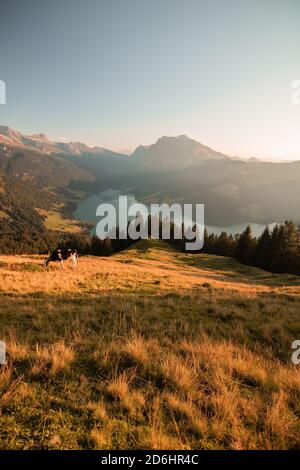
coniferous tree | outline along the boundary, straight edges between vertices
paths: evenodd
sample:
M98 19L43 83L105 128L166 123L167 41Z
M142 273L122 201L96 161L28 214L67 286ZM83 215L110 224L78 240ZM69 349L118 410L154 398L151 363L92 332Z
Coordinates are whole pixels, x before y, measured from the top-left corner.
M91 242L91 254L95 256L102 256L103 252L102 245L102 240L97 237L98 236L93 236Z
M257 266L258 266L264 269L269 269L269 268L271 264L272 252L271 248L272 238L268 225L262 234L258 239L255 256Z
M105 238L102 243L102 250L103 256L109 256L113 253L114 249L113 251L112 241L108 238Z
M274 239L275 256L274 261L272 267L276 272L288 272L297 274L299 271L299 237L297 229L294 223L290 221L286 221L285 223L281 225L276 232L276 240Z
M254 264L254 260L255 240L253 237L252 232L250 225L248 225L243 233L239 236L236 248L235 255L238 260L246 264Z

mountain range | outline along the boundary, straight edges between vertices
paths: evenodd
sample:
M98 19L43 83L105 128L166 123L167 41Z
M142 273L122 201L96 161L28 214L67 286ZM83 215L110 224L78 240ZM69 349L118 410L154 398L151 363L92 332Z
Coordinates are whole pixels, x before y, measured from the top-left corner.
M156 169L178 169L192 166L196 166L207 160L229 158L231 157L214 150L184 135L173 137L164 136L158 139L156 143L148 146L140 145L131 155L118 153L98 146L92 147L80 142L63 142L50 140L46 135L42 133L31 135L25 135L7 126L0 126L0 145L9 147L30 150L45 154L83 156L91 155L100 157L113 156L129 158L129 155L136 166L142 165L145 171L152 171Z
M36 150L45 154L76 154L78 155L84 153L97 153L102 154L110 151L99 147L90 147L85 144L78 142L63 142L50 140L45 134L41 133L30 135L25 135L8 127L2 125L0 128L0 144L12 147L25 148L31 150Z
M105 189L114 188L133 193L138 200L148 203L152 202L205 203L205 221L211 225L224 226L244 222L266 223L293 219L296 223L300 223L300 213L298 205L300 198L300 161L279 163L266 162L253 158L246 161L238 158L232 158L183 135L176 137L160 137L154 145L140 146L129 156L100 147L91 147L79 142L55 142L43 134L25 135L6 126L0 126L0 230L6 230L10 225L10 232L18 233L18 227L14 226L16 213L20 214L20 204L26 208L27 219L39 224L39 229L47 227L58 228L52 221L59 219L59 228L63 228L63 221L68 220L66 230L70 229L70 222L73 218L73 211L80 199L89 194L96 193Z

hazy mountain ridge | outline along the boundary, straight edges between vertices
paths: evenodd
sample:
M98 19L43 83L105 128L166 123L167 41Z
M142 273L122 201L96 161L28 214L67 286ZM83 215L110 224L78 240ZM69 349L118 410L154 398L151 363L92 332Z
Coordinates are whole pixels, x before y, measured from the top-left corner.
M0 128L0 144L12 147L27 148L30 150L37 150L41 152L50 154L54 153L63 154L79 154L85 153L102 154L108 152L117 153L98 146L92 147L80 142L72 142L54 141L48 138L45 134L41 133L30 135L25 135L6 126L2 125Z
M300 198L300 161L275 163L255 159L243 160L236 157L232 158L183 135L176 137L162 137L154 144L147 146L140 146L129 156L98 147L91 148L79 142L52 142L43 134L26 136L5 126L0 126L0 169L9 177L40 188L50 188L65 205L67 192L71 186L86 193L95 193L110 188L118 188L126 192L130 188L139 201L154 202L205 203L206 223L221 226L244 222L263 223L293 219L296 223L300 223L300 212L298 208L298 202ZM4 142L14 142L12 145Z
M140 146L132 153L132 158L136 163L141 165L145 170L170 169L177 169L201 165L206 160L224 159L229 159L230 157L214 150L184 135L181 135L177 137L170 137L164 136L158 139L156 143L149 146Z
M161 136L154 144L146 146L141 145L136 148L131 156L136 164L142 161L145 166L154 167L161 164L165 169L171 165L175 168L198 165L202 160L229 158L229 156L215 150L185 135L180 135L176 137ZM46 135L41 133L32 135L25 135L6 126L0 126L0 144L5 144L9 146L22 148L27 147L46 153L86 154L101 155L111 154L112 155L121 155L125 157L130 155L124 154L97 146L92 147L80 142L66 142L50 140Z

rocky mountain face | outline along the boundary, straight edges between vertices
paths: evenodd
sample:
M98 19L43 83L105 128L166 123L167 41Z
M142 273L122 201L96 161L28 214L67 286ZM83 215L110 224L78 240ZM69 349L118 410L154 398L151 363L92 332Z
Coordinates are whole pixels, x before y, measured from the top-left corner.
M164 136L157 140L155 144L148 146L139 146L132 155L133 162L148 171L151 171L161 169L168 169L172 170L201 165L205 160L225 159L230 158L226 155L216 151L194 140L189 138L185 134L177 137L168 137Z

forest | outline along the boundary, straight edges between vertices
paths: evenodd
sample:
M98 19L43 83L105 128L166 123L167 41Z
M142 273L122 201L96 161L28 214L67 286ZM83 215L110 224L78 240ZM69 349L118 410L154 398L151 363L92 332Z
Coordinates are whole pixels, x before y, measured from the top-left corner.
M288 273L300 275L300 236L298 226L291 221L276 225L271 231L267 225L260 237L253 236L251 225L247 226L243 233L234 236L223 231L220 235L210 234L205 228L204 235L204 245L200 252L231 257L246 265L255 266L274 273ZM103 239L87 234L77 234L46 230L36 217L33 225L20 223L18 230L10 230L2 231L0 242L0 254L45 254L57 248L70 248L77 249L80 255L109 256L124 250L140 240L131 240L129 234L126 239L120 237L117 229L115 238L108 237ZM178 250L184 252L186 241L184 234L184 227L182 227L182 239L174 238L175 226L171 222L170 238L166 241ZM151 228L151 220L149 219L148 228L150 234ZM199 253L199 251L194 251L190 253ZM160 239L162 231L160 228Z

